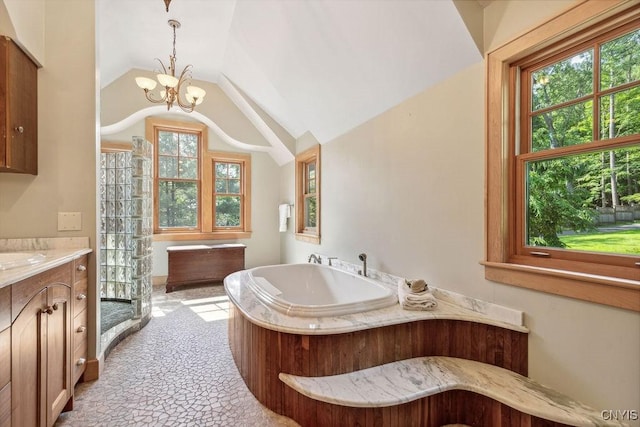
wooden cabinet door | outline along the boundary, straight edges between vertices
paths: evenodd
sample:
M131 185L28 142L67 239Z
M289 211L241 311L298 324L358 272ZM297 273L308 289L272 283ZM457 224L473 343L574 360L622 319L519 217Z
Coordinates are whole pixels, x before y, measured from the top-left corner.
M67 403L72 393L71 376L71 292L69 286L62 284L53 284L39 291L26 305L14 322L11 329L12 347L12 378L11 385L12 407L12 425L23 427L51 427Z
M50 309L50 313L46 316L47 330L46 350L47 358L46 362L47 406L47 425L51 426L61 413L72 393L71 372L71 331L72 327L71 308L71 292L68 286L60 284L48 286L47 305Z
M45 288L35 295L24 308L13 323L11 331L12 343L12 380L11 384L12 406L12 425L23 427L45 426L46 422L46 402L40 397L45 395L46 381L41 377L45 368L46 356L43 352L46 338L46 321L47 315L44 310L47 306L47 289Z
M4 136L3 146L0 150L0 170L33 174L37 174L37 66L16 44L6 37L2 37L2 61L0 61L0 84L4 87L0 88L0 114L2 118L2 136Z

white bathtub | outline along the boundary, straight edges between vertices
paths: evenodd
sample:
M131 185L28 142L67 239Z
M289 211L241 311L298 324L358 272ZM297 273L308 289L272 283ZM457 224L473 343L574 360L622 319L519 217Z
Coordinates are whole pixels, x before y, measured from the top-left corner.
M324 265L312 264L285 264L252 268L243 277L246 287L251 289L262 302L268 306L292 316L313 317L334 316L362 312L386 307L398 303L397 295L395 291L374 280Z

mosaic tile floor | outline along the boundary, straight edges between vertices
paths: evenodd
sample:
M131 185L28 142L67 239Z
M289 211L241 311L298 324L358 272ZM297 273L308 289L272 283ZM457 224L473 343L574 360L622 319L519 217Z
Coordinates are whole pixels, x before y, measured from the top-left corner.
M99 380L80 384L76 387L74 410L60 415L55 427L183 426L298 426L292 420L278 415L262 406L247 389L238 372L228 347L227 332L228 300L221 285L210 286L185 288L166 294L163 287L154 288L152 320L142 330L124 339L109 355Z

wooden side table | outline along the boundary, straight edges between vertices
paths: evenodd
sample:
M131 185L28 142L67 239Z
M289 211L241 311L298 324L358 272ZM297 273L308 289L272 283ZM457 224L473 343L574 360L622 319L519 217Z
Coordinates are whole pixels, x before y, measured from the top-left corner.
M166 293L172 292L176 286L220 281L230 274L244 269L244 257L246 245L242 244L219 244L215 245L199 245L171 246L167 248L168 258L168 275L166 283Z

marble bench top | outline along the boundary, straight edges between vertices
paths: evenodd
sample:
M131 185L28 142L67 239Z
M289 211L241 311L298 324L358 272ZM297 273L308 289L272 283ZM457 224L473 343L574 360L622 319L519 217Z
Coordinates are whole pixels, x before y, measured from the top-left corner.
M302 394L314 399L333 404L354 407L382 407L398 405L449 390L465 390L486 396L527 414L548 420L575 426L618 426L625 425L615 421L605 420L599 412L517 373L495 366L470 360L448 357L432 356L403 360L340 375L317 377L304 377L280 373L279 378L290 387Z

